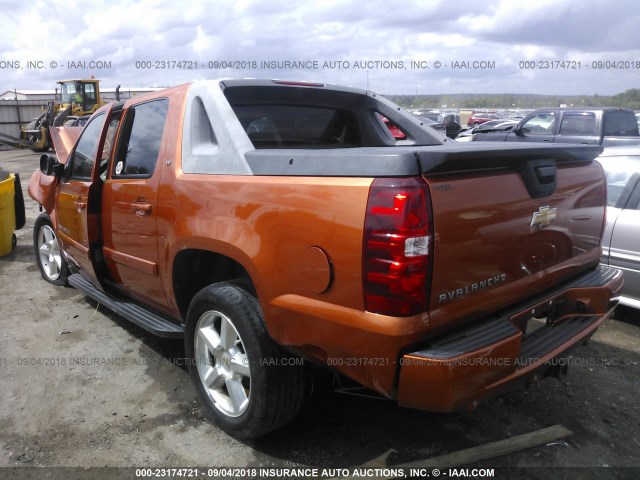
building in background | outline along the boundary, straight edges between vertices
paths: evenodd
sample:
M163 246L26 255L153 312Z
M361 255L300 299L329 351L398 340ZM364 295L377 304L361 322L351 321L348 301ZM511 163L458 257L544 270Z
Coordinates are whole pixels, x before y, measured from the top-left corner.
M0 93L0 133L14 137L20 137L20 127L27 124L43 112L48 102L54 100L59 93L56 89L46 90L35 90L13 89ZM160 88L138 88L129 87L125 88L120 88L120 99L125 100L143 94L160 90ZM116 88L101 88L100 89L102 99L108 102L116 100ZM4 148L1 144L0 148Z

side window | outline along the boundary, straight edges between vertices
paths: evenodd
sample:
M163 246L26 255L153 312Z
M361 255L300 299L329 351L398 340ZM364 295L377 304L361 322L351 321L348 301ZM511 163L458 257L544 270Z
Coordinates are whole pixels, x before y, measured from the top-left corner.
M93 166L96 158L98 145L106 117L103 113L93 119L84 129L74 151L71 161L71 178L78 179L83 179L90 180L92 175Z
M120 114L116 113L112 118L108 125L102 152L100 159L100 178L105 182L107 175L108 162L112 151L116 133L120 120Z
M560 128L560 135L570 135L591 136L596 135L596 118L594 113L586 112L588 113L575 113L565 112L562 118Z
M123 120L122 130L118 144L112 178L149 178L153 173L157 162L162 140L168 108L168 99L161 99L133 106L128 109Z
M524 133L535 135L550 135L554 133L556 120L556 116L554 112L548 112L535 115L524 123L522 129Z

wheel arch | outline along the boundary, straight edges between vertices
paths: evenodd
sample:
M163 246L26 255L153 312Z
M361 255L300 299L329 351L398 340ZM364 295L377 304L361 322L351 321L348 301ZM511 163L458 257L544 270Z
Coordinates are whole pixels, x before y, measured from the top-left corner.
M235 283L241 286L251 294L257 296L255 285L248 271L240 262L226 255L209 250L197 248L185 248L176 254L173 261L172 276L172 286L176 303L182 317L186 319L189 306L194 296L201 290L209 285L222 282Z

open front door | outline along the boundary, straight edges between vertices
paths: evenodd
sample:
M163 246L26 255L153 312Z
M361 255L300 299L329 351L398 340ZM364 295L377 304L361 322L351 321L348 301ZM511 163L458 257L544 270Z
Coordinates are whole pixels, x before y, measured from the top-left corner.
M107 164L101 160L107 157L110 144L105 145L106 130L104 127L106 122L110 121L111 105L104 107L86 126L67 161L68 166L64 177L61 181L56 203L57 225L57 235L72 265L80 269L81 273L95 284L99 285L95 271L95 252L100 240L100 217L102 180L100 178L100 167Z
M157 201L162 169L164 149L170 135L177 130L166 129L170 101L166 98L157 98L139 102L129 101L123 110L112 159L104 186L102 200L104 235L103 253L106 267L113 282L108 286L117 288L120 293L144 303L159 311L168 311L168 305L159 271L158 238L158 206Z

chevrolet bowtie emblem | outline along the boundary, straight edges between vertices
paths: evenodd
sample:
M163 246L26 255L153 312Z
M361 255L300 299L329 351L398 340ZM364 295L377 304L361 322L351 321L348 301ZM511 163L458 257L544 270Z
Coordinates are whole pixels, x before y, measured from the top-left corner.
M534 212L532 216L531 221L530 227L538 226L539 228L543 228L547 226L556 218L557 208L551 208L548 206L544 206L539 208L537 212Z

